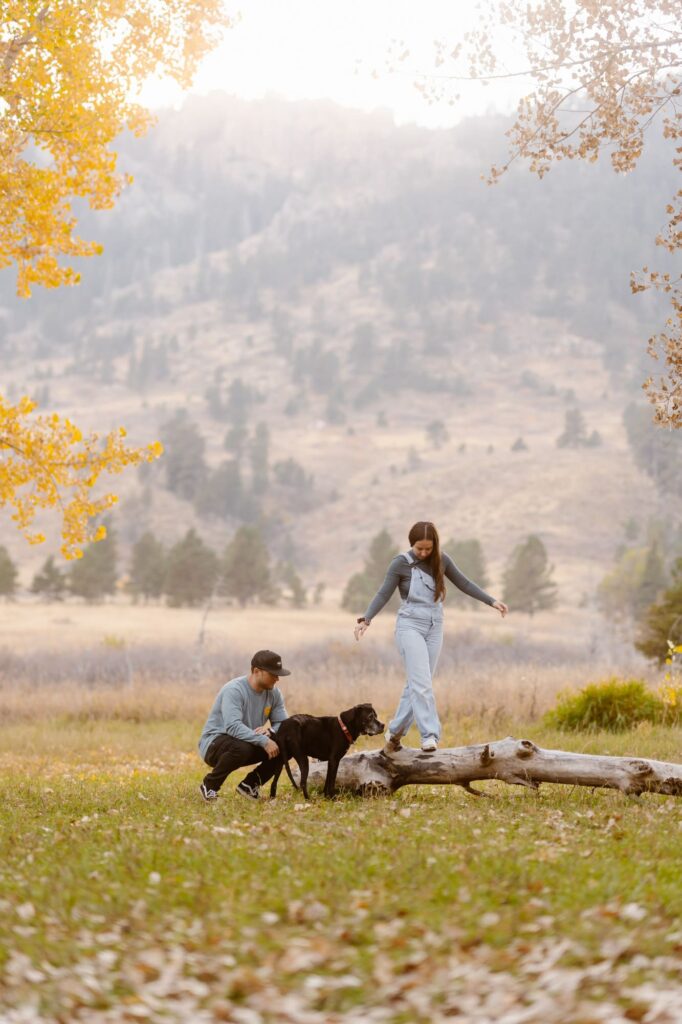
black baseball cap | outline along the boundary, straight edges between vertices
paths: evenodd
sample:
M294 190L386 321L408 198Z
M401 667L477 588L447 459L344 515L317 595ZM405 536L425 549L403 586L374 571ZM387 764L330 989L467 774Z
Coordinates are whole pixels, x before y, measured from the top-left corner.
M258 668L278 677L291 675L290 671L282 667L282 660L280 655L270 650L259 650L253 656L251 662L251 668Z

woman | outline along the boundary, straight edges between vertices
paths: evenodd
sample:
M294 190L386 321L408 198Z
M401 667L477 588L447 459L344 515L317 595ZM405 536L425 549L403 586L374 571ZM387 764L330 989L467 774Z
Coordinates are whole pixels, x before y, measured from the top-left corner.
M373 619L388 601L397 586L402 599L396 622L396 642L407 672L407 680L397 711L386 732L387 749L394 752L401 748L400 740L415 721L421 736L421 749L428 752L436 750L440 736L440 723L435 704L432 682L443 641L443 604L446 595L445 582L446 577L466 594L498 610L504 618L508 611L507 605L491 597L463 574L447 554L441 553L438 531L432 522L418 522L411 528L408 537L411 548L406 553L396 556L390 564L384 581L362 617L358 618L354 633L356 640L360 640Z

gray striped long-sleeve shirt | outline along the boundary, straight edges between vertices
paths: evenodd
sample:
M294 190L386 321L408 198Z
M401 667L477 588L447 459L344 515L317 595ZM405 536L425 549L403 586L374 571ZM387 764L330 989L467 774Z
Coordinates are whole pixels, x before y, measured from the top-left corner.
M369 623L387 603L397 587L403 601L407 598L410 586L412 568L403 555L397 555L390 564L384 581L369 605L363 617ZM464 593L485 604L492 605L496 599L485 592L459 570L448 554L442 552L441 556L444 575L448 579ZM433 577L433 570L429 559L424 559L418 562L419 568Z

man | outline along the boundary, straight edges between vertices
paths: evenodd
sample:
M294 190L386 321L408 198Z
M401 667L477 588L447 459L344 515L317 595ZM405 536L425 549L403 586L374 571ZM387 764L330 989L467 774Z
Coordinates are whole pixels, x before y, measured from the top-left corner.
M258 800L260 788L281 768L279 748L272 738L281 723L288 717L283 697L277 686L280 677L291 675L290 671L282 667L282 659L277 653L262 649L253 655L250 675L235 678L224 685L219 692L204 727L198 746L201 756L212 769L205 777L199 788L204 801L215 801L226 777L234 770L247 765L258 764L236 788L236 792L252 800Z

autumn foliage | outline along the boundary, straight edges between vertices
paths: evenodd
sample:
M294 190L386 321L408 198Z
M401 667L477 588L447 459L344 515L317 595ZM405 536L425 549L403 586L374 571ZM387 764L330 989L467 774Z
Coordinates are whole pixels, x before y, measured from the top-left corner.
M655 123L672 145L671 159L677 168L682 168L682 3L678 0L556 0L483 0L477 13L477 27L453 48L442 42L436 43L437 78L426 77L419 87L432 99L439 99L462 81L528 78L533 82L532 91L519 102L516 121L509 131L510 154L506 164L492 169L490 180L495 182L515 160L527 160L531 170L542 177L556 161L579 159L595 161L606 151L615 172L626 173L635 167L644 149L646 134ZM633 292L654 288L667 294L672 309L663 332L649 339L649 353L665 363L665 374L657 382L651 377L644 385L661 424L682 428L682 278L646 267L630 280ZM655 241L670 254L682 249L682 190L677 190L665 207L667 222ZM512 67L509 53L526 54Z
M125 127L139 136L150 125L151 117L134 98L150 75L164 74L187 86L200 60L217 41L220 27L228 22L220 0L27 0L0 0L0 268L17 264L19 294L27 297L34 283L50 286L76 283L79 276L67 261L99 252L99 245L76 237L72 201L83 197L95 209L110 208L129 177L116 171L116 155L109 146Z
M15 405L8 404L0 397L0 507L13 507L12 518L31 543L40 543L46 538L32 526L39 510L58 508L62 515L62 553L68 558L81 556L83 545L89 541L102 539L106 533L104 526L91 527L91 521L114 505L117 497L109 492L95 499L91 493L102 474L119 474L125 467L156 459L164 451L159 441L142 449L125 445L125 431L122 427L101 439L95 434L85 437L73 423L54 414L47 416L34 416L35 404L25 397Z
M0 0L0 269L16 265L18 294L28 298L34 283L49 287L77 283L80 275L69 265L73 258L94 255L101 247L77 237L72 201L84 198L95 209L110 208L130 177L118 172L111 143L125 129L141 135L152 121L149 114L134 98L150 75L166 75L188 86L200 60L217 41L227 18L220 0ZM45 539L33 526L39 510L60 508L62 516L62 553L67 557L79 557L86 542L103 538L106 530L90 524L117 500L111 492L95 498L92 492L102 474L118 474L126 467L155 459L164 450L158 441L144 448L127 447L123 427L100 439L96 434L85 437L76 425L58 415L34 416L35 404L26 397L14 406L0 397L0 507L11 507L16 525L33 544Z

